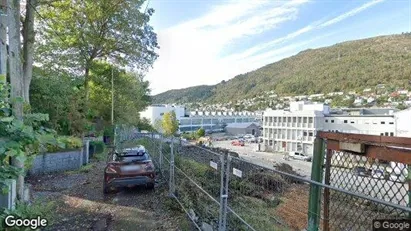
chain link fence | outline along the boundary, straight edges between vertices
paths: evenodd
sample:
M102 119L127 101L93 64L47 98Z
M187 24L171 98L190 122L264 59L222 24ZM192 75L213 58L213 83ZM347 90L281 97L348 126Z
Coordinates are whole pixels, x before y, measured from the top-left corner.
M411 213L408 168L407 163L366 157L353 152L333 151L331 147L326 148L322 139L318 139L313 162L313 174L310 181L301 176L286 164L266 168L242 159L238 154L216 148L198 146L175 138L166 138L158 134L150 133L137 133L132 129L117 130L122 148L130 141L144 145L151 155L159 174L159 182L168 185L170 197L174 198L199 230L306 230L371 230L372 220L379 218L409 218Z
M409 206L409 193L408 170L406 165L398 162L379 160L374 158L363 156L353 152L328 150L326 156L325 183L334 187L352 192L356 194L369 196L380 201L380 203L333 190L324 189L324 208L326 223L324 227L325 230L369 230L372 225L372 219L394 219L409 218L410 213L398 206Z

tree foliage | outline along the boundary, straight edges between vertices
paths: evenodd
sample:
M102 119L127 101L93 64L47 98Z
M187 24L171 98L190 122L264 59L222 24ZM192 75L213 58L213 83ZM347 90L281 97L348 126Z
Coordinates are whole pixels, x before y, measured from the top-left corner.
M34 113L47 113L50 119L43 125L55 129L59 134L68 135L80 135L85 129L87 122L82 110L83 108L84 98L82 81L78 79L73 78L66 74L60 73L48 73L43 71L38 68L34 68L33 78L30 91L31 104L31 108Z
M205 132L204 128L199 128L196 133L197 133L198 137L204 137L205 136Z
M46 67L59 69L64 68L69 70L76 74L83 73L86 98L87 102L89 94L90 71L95 60L107 59L121 66L128 66L143 72L149 68L158 57L154 50L158 47L156 34L148 23L154 11L153 9L148 9L146 13L141 11L142 6L145 0L102 0L98 1L90 0L61 0L52 2L41 7L40 12L48 23L39 25L39 43L37 49L38 59Z
M114 122L120 124L125 124L137 126L141 123L139 112L145 109L151 102L149 87L149 82L144 80L142 77L135 73L129 73L102 62L95 62L92 66L90 74L90 103L89 118L93 121L100 119L106 123L110 123L111 119L111 107L112 102L111 89L111 79L113 76L114 94Z
M172 112L168 112L164 113L164 114L161 121L161 125L162 131L166 136L170 136L175 135L178 130L179 127L178 122L176 118L176 115L174 111L170 111Z
M10 106L9 102L18 100L23 102L23 98L9 100L9 86L4 82L0 81L0 190L4 191L6 188L6 180L15 178L24 175L24 168L11 165L9 160L13 159L22 163L29 165L32 155L42 150L46 150L48 145L56 145L57 141L52 130L42 127L41 123L49 118L47 115L39 114L26 114L24 120L18 119L12 115L12 109Z
M273 90L278 94L291 95L326 93L338 91L344 91L361 90L365 88L374 87L378 84L388 84L386 86L409 87L408 83L411 75L411 54L409 50L411 46L411 34L383 36L378 37L341 43L328 47L303 51L296 55L265 66L245 74L239 75L228 81L211 86L199 86L178 90L173 90L162 93L153 97L154 103L177 103L187 101L195 102L202 101L214 103L233 101L252 97L261 93Z

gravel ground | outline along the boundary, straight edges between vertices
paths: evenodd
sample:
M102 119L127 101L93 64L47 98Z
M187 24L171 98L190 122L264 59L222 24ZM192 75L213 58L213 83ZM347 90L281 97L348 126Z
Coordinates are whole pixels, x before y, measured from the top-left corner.
M298 160L291 160L287 161L283 159L283 153L257 152L257 144L253 143L246 143L245 146L232 146L230 141L214 141L213 146L227 149L239 153L240 157L255 164L265 167L269 168L273 168L273 164L285 163L293 167L295 171L307 178L310 178L311 174L311 162L306 162Z
M179 211L172 211L164 204L170 204L171 199L167 198L167 189L166 184L159 179L155 189L150 191L142 187L121 190L116 193L105 196L102 189L103 171L106 163L101 162L93 162L93 167L86 172L75 172L41 176L28 178L28 182L33 185L32 195L33 199L41 199L56 202L56 208L53 217L53 224L44 230L103 230L107 231L150 230L193 230L186 216Z

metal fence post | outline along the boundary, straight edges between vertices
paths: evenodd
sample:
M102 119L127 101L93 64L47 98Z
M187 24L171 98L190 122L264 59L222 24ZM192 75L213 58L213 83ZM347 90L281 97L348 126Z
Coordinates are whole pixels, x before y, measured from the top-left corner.
M162 147L163 139L162 141L162 137L160 134L159 139L159 164L160 172L163 173L163 156Z
M308 209L308 231L319 231L319 225L321 197L321 187L316 185L311 184L310 187L309 208ZM325 144L322 138L315 138L314 145L314 155L312 165L311 180L316 181L322 183L322 176L325 148Z
M173 138L171 138L170 151L170 174L169 187L170 193L169 191L170 196L174 196L175 189L174 180L174 147L174 142Z
M230 166L231 156L227 154L225 154L220 156L221 168L221 175L220 196L220 201L219 222L219 231L224 231L226 230L227 222L227 212L228 192L229 184Z

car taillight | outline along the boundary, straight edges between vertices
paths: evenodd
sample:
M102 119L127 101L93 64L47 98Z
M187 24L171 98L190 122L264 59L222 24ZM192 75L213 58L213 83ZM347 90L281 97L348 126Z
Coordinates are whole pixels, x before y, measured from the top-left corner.
M106 173L113 174L117 173L117 172L114 167L115 166L110 165L108 166L107 167L105 171Z
M153 162L147 162L145 168L145 170L150 171L154 169L154 167L152 163Z

